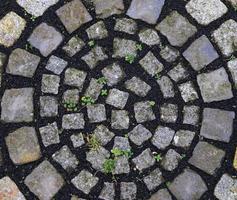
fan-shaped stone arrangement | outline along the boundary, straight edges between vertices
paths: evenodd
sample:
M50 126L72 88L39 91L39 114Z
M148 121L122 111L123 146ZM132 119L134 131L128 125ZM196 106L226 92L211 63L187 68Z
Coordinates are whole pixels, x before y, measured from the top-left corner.
M237 28L235 9L237 5L234 1L208 0L173 1L167 0L140 0L124 1L120 0L66 1L54 0L34 1L18 0L9 4L4 1L0 4L4 9L0 22L0 70L1 74L0 171L0 199L9 200L38 199L42 200L59 199L102 199L107 200L118 199L185 200L208 199L233 200L237 198L235 172L232 164L236 145L235 127L237 70L236 48Z

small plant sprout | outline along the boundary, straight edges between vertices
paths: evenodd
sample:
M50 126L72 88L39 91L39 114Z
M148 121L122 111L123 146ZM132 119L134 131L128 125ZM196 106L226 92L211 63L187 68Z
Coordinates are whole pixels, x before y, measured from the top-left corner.
M149 101L149 105L150 107L154 107L156 105L155 101Z
M100 96L107 96L108 94L108 90L106 89L102 89L100 94L102 95Z
M185 154L181 154L181 159L183 159L187 156Z
M90 47L94 47L95 45L95 41L94 40L90 40L88 43L88 44Z
M230 56L232 57L227 58L227 61L230 61L235 59L237 58L233 55Z
M161 77L161 76L158 72L155 76L155 79L159 80Z
M132 151L130 149L126 150L122 150L118 148L115 148L111 150L111 152L114 156L115 157L123 156L124 155L129 158L133 155Z
M171 184L171 181L170 183L169 181L165 183L168 188Z
M101 77L97 79L97 83L104 85L108 84L107 83L107 79L105 77Z
M136 56L132 54L127 54L125 57L125 61L129 63L130 64L134 63Z
M155 160L158 162L159 162L163 159L162 158L161 154L158 154L154 156Z
M78 104L77 103L70 100L66 101L64 101L63 104L64 108L69 112L75 112L79 109L77 109Z
M136 48L138 51L142 51L143 47L142 44L136 44Z
M83 96L81 99L81 103L83 106L90 105L94 104L96 102L91 98L93 97L87 96Z
M98 150L101 146L101 144L97 137L94 135L88 135L86 138L88 145L91 150Z
M35 21L37 17L33 15L32 14L30 18L33 23Z
M115 169L116 161L115 159L106 159L104 163L103 164L103 171L108 174L111 173L113 173L114 169Z

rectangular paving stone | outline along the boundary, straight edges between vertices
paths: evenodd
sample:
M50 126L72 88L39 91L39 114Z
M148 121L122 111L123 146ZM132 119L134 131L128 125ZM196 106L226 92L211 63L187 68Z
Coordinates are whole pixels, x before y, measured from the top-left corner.
M63 38L62 34L59 32L53 27L45 23L42 23L36 27L33 31L31 35L28 39L28 42L34 47L39 50L42 55L46 57L54 51L59 45L62 42Z
M67 130L70 129L83 129L85 124L84 117L85 116L81 113L77 113L73 114L69 114L63 115L62 122L62 128Z
M50 162L45 160L38 165L25 179L24 182L31 192L33 192L39 199L44 200L48 200L52 199L55 194L60 190L65 183L64 179L62 177L53 166Z
M202 99L203 97L204 102L208 102L219 101L224 100L231 99L233 96L231 84L229 80L228 75L225 69L223 67L216 70L206 73L204 73L197 75L197 80L199 87L201 91Z
M26 25L26 21L24 19L14 12L8 12L0 21L0 45L4 45L5 47L9 47L13 45L20 37Z
M7 145L11 160L17 165L20 165L32 162L38 160L41 156L41 152L36 133L35 129L32 127L23 127L11 132L6 138L5 136L6 145Z
M200 133L200 135L205 137L209 139L226 142L230 142L230 138L233 133L233 126L235 115L235 113L231 111L222 110L220 109L204 108L203 114L203 118Z
M220 168L225 155L225 152L222 150L206 142L199 142L194 149L192 157L190 158L188 162L198 168L209 174L213 175L217 172L215 171Z
M18 89L11 89L5 90L5 91L2 98L1 105L2 110L1 111L1 120L7 123L12 123L12 122L16 123L21 122L29 122L33 121L34 116L33 107L33 97L34 89L32 88L20 88Z
M59 8L56 12L56 13L66 28L69 33L72 33L82 25L92 20L92 18L86 8L80 0L74 0L72 1L67 3L63 6Z
M7 176L4 176L4 177L0 179L0 193L2 200L26 200L26 199L13 180L11 180L11 178Z
M163 35L167 37L171 45L176 46L182 46L188 39L194 35L197 31L196 27L193 25L184 17L176 11L173 11L160 23L156 26L156 29L160 31Z

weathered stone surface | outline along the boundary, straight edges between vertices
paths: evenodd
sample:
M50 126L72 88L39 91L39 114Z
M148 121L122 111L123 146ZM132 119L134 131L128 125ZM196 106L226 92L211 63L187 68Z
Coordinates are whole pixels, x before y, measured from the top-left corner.
M139 155L133 159L132 158L132 162L136 165L136 167L139 171L143 171L143 170L148 168L154 165L155 164L155 160L150 149L147 149L145 150Z
M91 189L98 183L99 179L98 177L94 176L89 172L85 170L82 170L76 177L71 180L72 184L78 189L85 193L85 194L89 194Z
M45 11L50 7L57 3L60 0L39 0L41 1L35 0L17 0L16 2L22 7L30 14L36 17L38 17L44 14Z
M163 158L161 164L164 169L168 171L172 171L176 168L178 167L179 162L181 159L181 155L174 150L173 149L169 149L166 154Z
M95 68L99 62L107 59L108 57L106 53L105 54L105 49L99 46L95 46L89 53L82 57L82 61L83 59L91 69Z
M177 65L172 69L168 72L168 74L171 78L173 80L176 82L177 82L184 79L188 77L189 74L186 67L181 63L180 63Z
M62 128L65 129L83 129L85 124L84 117L83 113L77 113L73 114L69 114L63 115L62 122Z
M149 29L146 29L142 30L139 34L139 38L141 42L146 44L150 46L159 44L160 42L160 38L157 32L155 31L157 30Z
M170 98L174 97L175 93L174 91L174 87L172 82L170 78L167 76L163 76L157 80L157 82L164 97L165 98Z
M120 109L123 109L125 106L127 102L129 95L129 93L121 91L122 90L115 89L111 89L110 91L109 89L109 93L108 96L106 100L106 103Z
M189 62L193 68L194 70L198 71L200 70L212 62L219 57L211 42L210 43L209 39L204 35L197 39L184 51L183 55Z
M40 25L36 27L31 35L28 40L28 41L31 45L39 50L42 55L46 57L56 49L62 41L63 40L63 36L53 27L48 25L45 23L41 23Z
M40 116L43 117L53 117L57 116L58 112L58 102L56 98L57 97L51 96L41 96L40 99Z
M58 144L60 142L59 133L58 127L56 122L53 122L53 123L46 125L48 126L44 126L40 128L39 129L39 130L41 137L43 143L45 147L46 147L53 144Z
M67 61L63 60L63 59L56 56L52 55L49 59L45 68L50 71L58 75L60 75L66 67L68 63Z
M111 119L111 127L114 129L127 129L129 128L129 124L130 120L129 119L128 112L125 110L112 110Z
M84 82L86 78L87 74L86 72L79 70L75 68L68 68L65 72L65 76L64 83L68 85L77 87L79 90L80 92L83 88Z
M41 91L44 93L58 94L58 92L60 81L60 77L56 75L44 74L43 74L42 78L41 87Z
M30 122L32 121L34 116L33 109L33 95L34 91L33 88L21 88L17 89L11 89L5 90L5 91L2 98L1 105L2 110L1 111L1 120L8 123L15 122L15 123L20 122Z
M22 193L21 192L18 188L16 184L7 176L6 176L0 179L0 196L2 200L26 200Z
M102 189L100 194L99 197L100 198L104 200L111 200L115 198L115 188L114 183L105 182L104 185L103 189Z
M120 199L123 200L134 200L136 199L137 191L137 187L135 183L131 182L121 182L120 186L121 194Z
M133 128L133 130L128 133L129 139L134 143L137 145L142 145L143 143L144 142L151 138L152 136L151 132L142 125L140 124L138 125L137 126Z
M236 59L229 61L227 67L228 65L228 68L231 73L232 78L234 82L234 88L237 89L237 66L236 68L237 64L237 59Z
M114 52L113 57L118 57L120 58L125 57L129 55L135 56L136 58L137 52L136 42L132 40L125 39L119 38L115 38L113 42L113 50Z
M187 12L200 24L205 25L207 25L213 21L219 18L227 12L228 10L224 3L221 2L223 1L217 0L211 0L207 1L203 0L191 0L187 3L186 8Z
M157 20L160 15L161 11L165 1L163 0L151 0L148 2L141 0L132 0L132 2L127 12L127 15L135 19L140 19L146 22L151 24L155 24Z
M112 0L114 1L108 0L93 0L93 2L95 6L96 15L101 18L105 18L115 14L120 14L122 13L124 9L124 5L123 0Z
M99 125L99 127L98 125L94 131L94 134L96 137L100 142L102 146L103 146L110 142L115 135L114 133L110 131L107 127L103 125Z
M115 63L112 64L104 68L102 71L103 76L106 78L107 82L108 85L111 86L115 85L121 81L124 77L125 75L123 71L123 70L119 64Z
M185 169L184 172L177 176L174 180L169 187L169 189L176 198L181 200L199 200L202 195L207 191L207 187L205 183L199 175L195 172L189 169Z
M79 90L77 89L68 89L70 90L66 90L63 95L63 102L70 102L70 103L72 102L76 104L78 104L79 100Z
M198 95L196 91L192 82L190 81L188 82L184 82L186 83L181 84L178 86L181 93L181 95L184 101L187 102L193 101L197 99L198 99Z
M159 149L163 149L161 150L165 149L168 145L169 146L174 136L175 132L175 131L170 128L166 127L159 126L156 130L156 131L152 139L152 144L158 148Z
M194 125L198 125L199 119L200 108L197 106L184 106L183 113L183 123L186 124Z
M61 188L64 184L64 180L62 177L56 170L52 165L51 163L45 160L40 164L28 175L24 181L26 185L30 190L32 192L40 199L45 200L50 200Z
M102 39L107 37L108 36L108 32L105 25L103 21L100 21L96 23L91 26L87 29L86 30L87 34L89 39Z
M139 123L143 123L143 122L155 120L156 118L149 101L144 101L146 102L138 102L134 104L134 108L135 118L138 124Z
M151 86L147 84L147 83L143 81L139 78L137 77L133 77L133 78L125 82L125 85L126 89L130 90L131 91L137 95L141 97L145 97L151 89Z
M128 158L125 156L119 156L121 157L117 158L115 165L115 168L113 173L116 174L126 174L130 173L130 168Z
M20 37L26 25L26 21L14 12L8 12L0 21L0 45L5 45L3 46L9 47L13 45Z
M193 165L209 174L213 175L220 167L223 159L225 155L225 153L223 150L219 149L212 145L206 142L199 142L194 149L192 157L190 158L188 162Z
M122 150L129 150L131 149L128 138L117 136L114 138L114 144L113 149L117 149L115 148Z
M205 108L203 112L203 119L200 134L201 135L209 139L211 139L225 142L229 142L231 136L233 132L233 121L235 117L235 113L234 112L217 109Z
M195 132L190 131L186 130L181 130L177 131L175 135L173 140L173 144L178 147L187 148L190 146L195 135Z
M76 168L79 163L79 162L76 157L71 151L68 146L64 145L64 146L52 155L52 158L58 163L68 172L70 172L76 169Z
M164 181L162 175L161 171L158 168L156 169L151 172L150 173L150 174L143 178L143 180L149 190L151 191L153 190L157 187Z
M102 104L95 104L93 105L88 105L87 108L87 112L90 123L96 123L101 122L106 120L106 113L105 106Z
M233 97L233 95L230 82L229 81L228 76L224 68L223 67L218 69L207 73L199 74L197 77L197 81L201 91L201 94L203 98L204 102L220 101L223 100L229 99Z
M160 53L161 57L167 61L168 62L173 62L178 58L180 54L178 50L168 45L163 47L162 45Z
M233 166L237 171L237 149L236 147L235 154L233 162Z
M6 55L4 53L0 52L0 89L2 85L2 79L3 67L6 61Z
M88 88L87 88L85 93L84 96L88 96L92 98L95 102L97 100L100 94L102 89L104 86L104 85L99 83L97 79L92 78L89 84Z
M135 34L137 30L137 24L133 19L125 18L120 18L122 19L118 18L120 19L116 19L116 23L114 29L116 31L124 32L130 34Z
M74 148L76 148L80 147L85 144L85 141L82 133L77 133L79 134L74 134L70 136L70 138L72 142Z
M150 50L139 62L139 63L145 71L153 77L154 76L162 71L164 67L163 65L155 56Z
M86 160L91 163L92 166L95 170L104 171L103 166L104 162L110 157L110 153L105 148L101 147L99 149L95 150L93 150L93 149L86 153Z
M214 31L212 36L222 52L223 55L226 56L231 56L232 53L236 50L237 42L237 22L232 19L228 19L230 20L225 21L218 29Z
M67 55L71 57L75 55L77 53L85 46L85 44L83 40L77 36L73 37L72 37L62 49L66 52Z
M7 145L11 160L17 165L20 164L18 165L29 163L38 160L41 156L41 152L36 133L35 129L32 127L22 127L12 132L5 138L6 144Z
M66 28L69 33L72 33L82 25L92 20L92 18L91 16L83 4L80 0L74 0L70 2L69 2L57 10L56 13Z
M178 106L174 104L165 104L160 107L161 120L168 123L175 123L177 119L178 115Z
M167 189L162 189L160 190L154 194L153 194L149 200L172 200L172 198Z
M22 49L17 48L11 52L11 54L9 57L8 64L6 70L6 72L13 75L17 75L25 77L32 78L34 75L40 61L40 57L37 56L26 51Z
M237 1L235 0L227 0L227 2L230 2L233 7L236 8L237 6Z
M167 37L171 45L176 46L181 46L191 37L195 34L197 30L196 27L189 23L189 22L186 18L181 15L176 11L174 11L164 19L161 23L156 26L156 29L160 31L161 33Z
M235 200L237 197L237 180L231 177L227 174L224 174L221 178L216 186L214 191L214 195L220 200Z

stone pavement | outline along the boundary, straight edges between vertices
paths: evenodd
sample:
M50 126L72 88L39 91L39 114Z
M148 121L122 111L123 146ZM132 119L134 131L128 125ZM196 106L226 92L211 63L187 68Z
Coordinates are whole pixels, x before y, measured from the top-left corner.
M0 5L0 176L0 200L48 200L52 199L65 200L94 199L111 200L115 199L128 200L195 200L202 199L237 200L237 152L235 156L237 141L236 130L237 74L237 0L78 0L19 0L13 1L1 0Z

